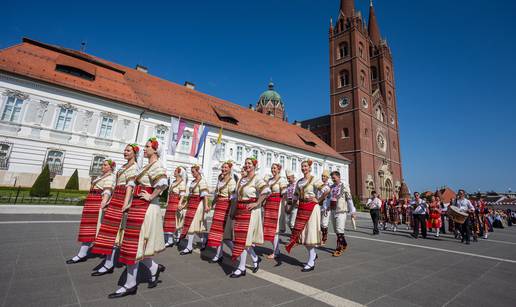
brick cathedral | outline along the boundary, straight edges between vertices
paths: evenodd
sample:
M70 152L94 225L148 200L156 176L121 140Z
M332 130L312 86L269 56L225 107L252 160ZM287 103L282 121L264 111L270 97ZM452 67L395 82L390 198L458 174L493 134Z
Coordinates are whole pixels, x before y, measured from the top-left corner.
M330 115L302 121L302 126L312 131L342 155L351 160L350 171L350 185L353 194L363 199L367 198L373 189L380 193L383 198L390 198L393 194L398 192L403 182L399 141L399 134L393 64L391 51L386 41L381 36L372 1L370 5L368 22L367 26L360 12L355 10L354 0L341 0L339 16L335 23L331 22L329 30L330 72Z

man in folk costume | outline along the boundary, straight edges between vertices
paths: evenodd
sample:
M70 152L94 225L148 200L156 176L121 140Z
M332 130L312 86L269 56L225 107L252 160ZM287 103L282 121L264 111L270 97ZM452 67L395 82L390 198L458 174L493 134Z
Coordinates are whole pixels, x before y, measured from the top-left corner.
M103 161L102 168L102 175L92 181L90 191L85 200L79 230L78 240L81 244L78 254L65 262L68 264L73 264L86 261L89 249L94 242L100 226L103 211L107 206L110 200L115 181L113 173L116 166L115 162L109 159Z
M259 269L259 264L261 260L256 254L253 247L256 244L263 244L263 234L262 213L261 206L267 198L270 193L270 189L262 179L258 179L255 172L258 165L258 160L254 157L246 158L244 167L246 172L246 177L240 179L236 192L237 194L237 206L233 216L234 222L234 243L232 251L232 260L240 258L238 267L230 274L230 278L238 278L246 275L246 266L247 253L251 256L253 263L252 273L256 273Z
M461 212L470 214L474 212L474 208L470 201L465 197L465 191L461 189L458 192L458 197L454 205L458 208ZM461 233L462 237L461 242L462 243L466 242L466 244L470 244L470 235L471 231L470 218L469 216L462 225L455 225L460 228Z
M125 205L131 202L132 194L127 187L129 180L134 180L138 170L136 158L141 148L136 144L129 144L125 147L123 155L127 162L120 168L116 174L116 184L113 195L105 212L103 218L95 243L92 249L92 253L97 254L105 255L106 257L102 267L91 274L93 276L100 276L113 273L114 269L114 264L116 249L120 246L123 235L123 227L122 223L124 214L122 210Z
M382 202L377 196L377 195L376 191L372 191L371 194L371 198L369 198L366 204L366 205L370 210L370 214L373 224L373 235L378 235L379 233L378 225L380 216L380 212L382 204Z
M330 177L329 171L325 169L322 174L321 178L322 182L321 186L317 192L317 197L321 210L321 230L322 236L321 241L321 245L324 246L327 240L328 234L328 229L330 217L330 200L329 198L331 189L329 181Z
M345 237L345 227L347 215L349 213L354 214L355 210L349 186L342 182L340 172L334 171L331 176L333 183L331 187L330 204L331 215L333 222L335 234L337 235L337 244L336 249L332 255L333 257L340 257L347 247L347 243Z
M235 196L236 182L233 176L232 171L233 164L230 160L222 164L220 173L214 195L214 211L213 218L208 237L207 246L216 248L216 254L210 261L210 263L221 263L223 260L223 248L222 244L224 240L231 249L233 247L232 238L232 222L229 216L233 200Z
M167 206L164 218L165 247L171 247L179 241L179 232L181 228L181 218L182 220L181 211L182 205L186 196L187 176L187 172L185 168L179 165L174 172L174 181L170 184L169 189Z
M273 252L267 256L267 259L274 259L278 258L280 254L279 243L279 235L281 216L283 212L281 205L282 197L286 192L288 183L285 179L281 177L281 172L282 166L278 163L273 163L271 167L271 172L272 176L266 181L271 194L268 196L264 206L263 230L264 234L264 240L273 243Z
M297 208L295 196L296 182L295 176L292 171L286 170L286 176L288 184L287 187L286 192L283 196L284 205L286 216L286 222L291 231L292 231L294 227L297 214Z
M152 257L165 249L162 216L159 200L159 195L169 186L165 168L160 158L165 160L162 146L154 136L146 142L144 149L144 157L148 159L148 164L131 180L127 184L127 189L133 193L133 200L122 209L128 212L120 253L119 261L127 265L127 278L125 284L115 292L110 294L108 298L117 298L137 294L137 275L139 262L142 262L149 270L152 276L147 287L152 288L158 286L160 273L165 271L165 267L153 261Z
M317 257L315 248L321 244L321 215L319 201L316 196L318 191L322 185L322 182L311 175L312 160L305 160L301 165L303 176L297 183L296 188L296 193L298 201L298 211L294 228L290 238L290 241L286 248L289 253L294 245L298 243L304 245L308 252L308 260L301 271L306 272L313 271L315 267L315 261Z
M203 177L200 165L193 165L191 168L191 172L194 179L190 185L189 195L186 214L184 218L184 223L180 239L187 238L187 245L180 253L180 255L184 255L191 254L193 250L193 244L194 236L199 235L201 242L201 252L206 248L207 235L206 230L206 215L211 209L208 203L208 199L207 197L209 193L208 186L206 181Z

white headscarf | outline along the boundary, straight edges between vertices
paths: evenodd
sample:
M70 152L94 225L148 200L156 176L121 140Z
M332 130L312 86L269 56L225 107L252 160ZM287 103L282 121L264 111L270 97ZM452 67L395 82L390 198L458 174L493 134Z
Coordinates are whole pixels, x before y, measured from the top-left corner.
M187 184L188 176L186 168L185 168L182 166L177 167L180 169L180 173L182 180L185 184Z

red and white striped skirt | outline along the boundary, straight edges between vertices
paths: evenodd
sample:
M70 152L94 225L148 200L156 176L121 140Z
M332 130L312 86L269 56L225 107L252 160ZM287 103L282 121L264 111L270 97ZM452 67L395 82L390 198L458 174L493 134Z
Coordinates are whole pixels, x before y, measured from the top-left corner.
M87 196L84 203L79 230L78 241L83 243L87 243L94 242L97 232L97 228L99 220L99 216L101 209L102 194L102 190L98 189L92 189Z
M281 203L281 195L278 193L272 193L267 199L266 203L264 207L264 220L263 225L264 237L264 241L269 241L273 244L274 238L278 231L279 222L279 218Z
M196 216L199 205L201 205L202 199L203 198L198 195L191 195L189 198L187 207L187 211L184 220L184 224L182 230L180 239L183 239L187 234L192 232L189 231L193 221ZM200 223L202 223L202 217ZM196 228L200 228L198 227L193 227ZM195 225L193 226L197 226L199 225Z
M213 218L208 237L207 246L212 247L216 247L220 246L224 237L225 228L229 218L228 216L231 206L230 199L226 198L218 198L215 206Z
M312 212L319 213L319 216L315 216L315 221L320 221L320 210L318 209L314 211L315 207L320 208L316 202L300 202L299 205L294 228L291 235L289 244L286 246L286 250L290 253L291 250L296 243L308 245L315 245L320 244L320 235L317 234L309 233L305 230L314 230L311 232L320 232L320 227L315 226L311 227L312 229L304 229L310 227L309 222L312 216ZM303 242L303 238L301 237L305 237L304 240L308 242Z
M164 216L164 232L167 233L175 233L177 230L177 212L179 204L180 196L181 195L175 194L171 194L168 201L168 205Z
M103 217L99 231L92 249L92 253L99 254L110 255L119 235L121 223L123 216L122 207L123 209L127 187L124 185L120 185L115 187L113 195Z
M240 200L237 205L234 224L234 245L232 251L232 259L235 260L239 257L245 248L250 246L254 243L259 244L263 243L263 230L259 229L261 225L261 209L259 208L249 211L247 208L247 204L256 202L256 199L251 199L247 200ZM256 221L251 221L253 215L255 215L255 219L259 219Z

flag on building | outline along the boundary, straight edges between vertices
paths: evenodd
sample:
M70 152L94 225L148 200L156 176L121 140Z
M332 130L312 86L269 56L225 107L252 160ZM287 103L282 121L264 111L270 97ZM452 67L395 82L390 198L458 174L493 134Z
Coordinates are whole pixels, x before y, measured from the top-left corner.
M222 133L223 129L222 126L219 130L219 132L215 148L213 156L213 159L215 159L219 161L222 160L222 148L223 150L222 143Z
M192 138L192 142L190 152L190 156L195 156L197 150L198 138L199 131L200 125L198 124L194 124L193 134Z
M177 144L177 138L180 120L181 119L172 116L170 119L170 125L171 123L169 138L167 143L168 143L167 149L168 153L173 154L171 155L175 154L175 152Z
M200 138L199 137L199 142L198 146L195 156L196 159L198 157L202 148L205 143L206 138L209 131L209 128L204 126L203 127Z

